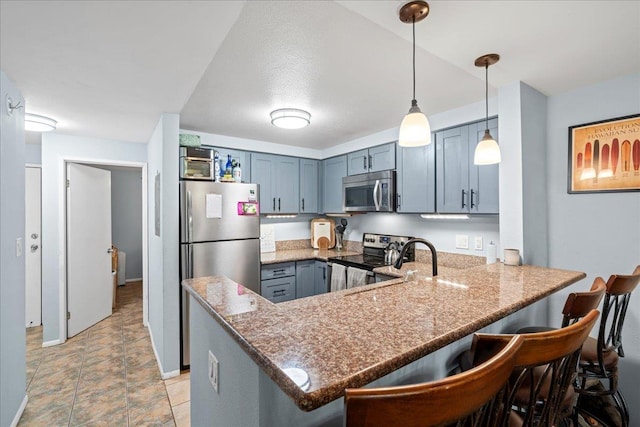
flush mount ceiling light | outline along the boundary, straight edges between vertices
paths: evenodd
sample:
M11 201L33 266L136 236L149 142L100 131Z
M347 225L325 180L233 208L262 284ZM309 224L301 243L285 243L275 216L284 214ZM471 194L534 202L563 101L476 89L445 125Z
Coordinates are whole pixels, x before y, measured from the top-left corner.
M477 67L485 67L485 91L486 121L486 127L484 135L482 139L476 146L474 156L474 165L487 165L499 163L501 162L501 156L500 149L496 140L492 137L488 128L488 67L498 62L501 57L497 54L487 54L476 59L474 63Z
M25 113L24 117L25 121L25 130L39 132L45 132L52 131L56 129L57 121L53 119L43 116L29 113Z
M275 110L270 113L271 118L271 122L274 126L285 129L299 129L308 126L310 123L311 114L306 111L298 109L288 108L280 109Z
M415 23L420 21L427 17L429 13L429 6L427 2L423 1L412 1L402 6L399 12L399 17L402 22L412 24L413 34L413 97L410 110L401 123L399 134L399 145L405 147L414 147L427 145L431 143L431 132L429 122L427 118L421 111L417 104L415 93Z

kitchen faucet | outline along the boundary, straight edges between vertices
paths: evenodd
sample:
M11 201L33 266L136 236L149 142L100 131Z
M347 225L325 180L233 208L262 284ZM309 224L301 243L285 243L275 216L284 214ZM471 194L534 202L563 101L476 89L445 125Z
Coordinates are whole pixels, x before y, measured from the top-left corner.
M415 245L415 243L422 243L429 247L432 257L432 276L437 276L437 257L436 250L432 243L424 239L418 238L414 238L407 241L402 248L397 260L394 265L395 269L400 269L403 263L404 257L408 249L411 245Z

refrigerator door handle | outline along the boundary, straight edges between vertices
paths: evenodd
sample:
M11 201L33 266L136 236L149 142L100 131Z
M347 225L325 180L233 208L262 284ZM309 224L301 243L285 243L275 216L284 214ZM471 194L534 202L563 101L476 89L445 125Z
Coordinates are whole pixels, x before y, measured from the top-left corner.
M188 242L193 242L193 227L192 204L192 197L190 191L186 191L186 208L187 230L187 238Z
M194 273L193 252L193 247L190 243L188 246L187 244L187 271L189 276L187 277L192 278L194 277Z

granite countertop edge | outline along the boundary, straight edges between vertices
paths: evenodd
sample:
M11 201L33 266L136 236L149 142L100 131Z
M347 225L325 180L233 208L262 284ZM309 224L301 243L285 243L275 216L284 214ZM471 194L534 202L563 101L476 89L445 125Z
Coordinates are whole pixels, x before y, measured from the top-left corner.
M582 272L571 272L576 274L569 279L557 282L554 286L525 299L521 299L496 311L492 311L482 317L444 333L402 353L397 354L380 363L375 364L316 390L305 392L294 383L279 366L244 337L233 325L235 316L242 316L242 314L225 314L223 309L215 309L192 285L195 281L220 278L205 278L183 280L183 286L230 335L251 358L295 403L301 410L310 411L343 396L345 388L355 388L363 386L482 328L556 292L586 277ZM252 294L259 306L256 311L265 317L276 316L284 310L296 310L296 300L278 304L274 304L247 289L246 292ZM464 275L470 274L477 277L484 274L487 281L492 279L484 266L457 271ZM402 278L367 286L367 290L402 284ZM456 269L448 269L443 280L456 280ZM366 288L354 288L340 292L344 295L362 292ZM227 283L238 285L228 279L223 278ZM432 280L423 277L417 281ZM553 274L554 269L547 269L549 273ZM500 265L495 268L506 268ZM324 295L333 295L338 293Z

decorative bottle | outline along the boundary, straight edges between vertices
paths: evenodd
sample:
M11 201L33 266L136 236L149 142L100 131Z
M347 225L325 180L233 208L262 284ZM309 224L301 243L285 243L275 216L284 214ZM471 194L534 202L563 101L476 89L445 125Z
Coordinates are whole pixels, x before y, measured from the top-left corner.
M231 156L229 153L225 168L225 172L224 175L225 179L229 179L233 178L233 165L231 157Z
M238 163L237 164L233 169L233 177L235 181L235 182L240 183L242 179L241 163Z

